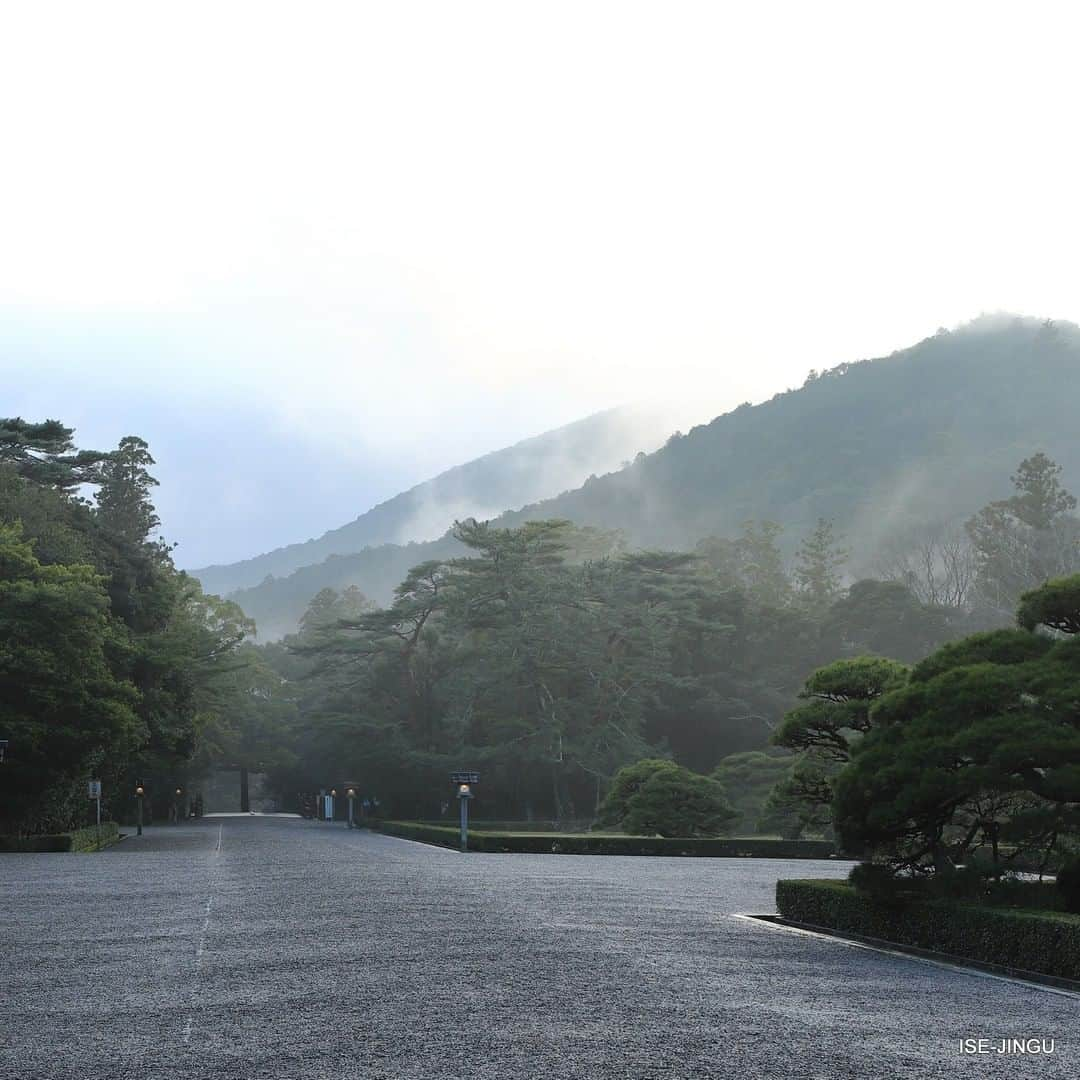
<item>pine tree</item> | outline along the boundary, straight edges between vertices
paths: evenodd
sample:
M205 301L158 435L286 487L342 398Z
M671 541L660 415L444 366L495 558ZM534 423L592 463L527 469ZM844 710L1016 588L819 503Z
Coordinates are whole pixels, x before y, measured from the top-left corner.
M801 602L813 612L822 612L838 598L841 590L840 571L847 559L849 553L839 545L831 522L819 517L815 530L803 539L797 555L794 577Z
M111 532L137 545L146 542L151 534L160 524L150 497L151 488L157 486L158 481L149 474L148 467L155 464L145 441L135 436L128 436L122 439L117 450L110 454L100 467L100 487L96 497L99 521Z

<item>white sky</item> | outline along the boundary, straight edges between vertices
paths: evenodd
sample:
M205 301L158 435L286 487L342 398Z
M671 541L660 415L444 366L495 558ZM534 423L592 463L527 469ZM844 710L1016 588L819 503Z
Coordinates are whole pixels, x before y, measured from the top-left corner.
M703 417L801 383L808 369L885 353L988 310L1079 320L1076 14L1066 3L558 3L97 3L6 4L0 11L0 370L8 389L0 410L76 421L87 445L140 432L158 451L166 532L182 540L187 564L242 556L337 525L401 487L462 460L624 400L661 396L691 399ZM242 404L257 452L335 463L333 476L276 485L277 514L244 517L244 505L265 501L239 450L226 462L184 452L184 438L236 422ZM197 493L219 483L228 510L196 521Z

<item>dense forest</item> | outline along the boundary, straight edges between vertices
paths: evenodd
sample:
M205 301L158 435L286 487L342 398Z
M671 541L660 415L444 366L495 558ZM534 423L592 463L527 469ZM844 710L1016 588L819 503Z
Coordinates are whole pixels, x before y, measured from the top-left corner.
M283 787L301 790L349 775L396 813L429 818L443 813L443 777L461 764L484 769L484 813L509 818L591 819L597 815L611 778L623 764L660 756L721 781L741 811L740 828L796 832L828 825L827 799L813 797L830 783L836 761L794 731L842 697L844 711L859 707L851 690L831 687L828 664L839 661L882 684L867 702L907 668L950 641L1011 622L1022 595L1049 579L1080 570L1075 500L1060 484L1060 467L1041 452L1021 463L1012 476L1013 492L970 517L962 541L931 539L906 560L893 559L891 577L841 584L847 552L830 524L822 519L802 540L789 570L778 543L779 525L748 522L734 538L704 538L693 552L622 550L618 536L553 519L504 530L489 523L459 522L454 534L468 555L416 565L399 586L393 604L377 609L356 589L318 594L298 633L261 650L291 688L297 737L293 766L278 777Z
M168 544L153 537L159 525L151 499L153 461L145 441L131 435L110 453L74 449L71 430L55 420L32 424L17 418L0 420L0 738L6 741L0 789L0 832L45 832L65 829L88 819L87 779L102 779L104 814L130 820L136 781L144 781L152 811L164 816L177 787L184 796L210 766L239 754L253 756L274 721L271 710L250 713L260 687L272 674L248 643L255 627L235 604L203 593L197 581L174 568Z
M1080 402L1080 330L1070 324L987 317L953 332L943 332L891 356L811 374L804 385L757 406L745 405L683 435L675 435L657 452L637 455L624 469L591 478L577 489L500 516L494 524L508 529L532 520L561 519L621 532L628 547L691 550L703 536L735 536L745 520L773 521L782 527L777 541L787 560L820 517L832 522L850 550L847 579L882 575L884 565L932 541L943 542L962 533L964 520L995 497L1016 463L1042 449L1063 466L1066 477L1080 477L1080 447L1070 434ZM383 543L338 554L254 584L230 595L258 624L263 641L294 631L311 598L325 586L339 591L353 585L379 604L390 603L394 588L417 562L465 555L465 548L449 532L437 541L402 545Z

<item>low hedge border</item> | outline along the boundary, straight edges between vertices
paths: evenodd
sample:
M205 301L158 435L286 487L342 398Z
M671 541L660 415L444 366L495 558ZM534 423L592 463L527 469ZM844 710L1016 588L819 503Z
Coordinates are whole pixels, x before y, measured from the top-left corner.
M493 853L731 857L747 857L789 859L806 858L822 859L835 856L834 846L829 841L767 839L711 838L673 838L563 834L559 833L511 834L469 829L469 847L471 851ZM459 844L459 829L397 821L369 822L369 827L386 834L436 845L457 848Z
M65 833L24 836L0 835L0 852L71 852L82 853L98 851L120 840L119 827L116 822L103 822L100 827L90 826Z
M940 900L908 900L882 901L860 893L844 882L827 880L780 880L776 888L776 908L783 918L806 928L875 939L887 943L930 951L958 961L966 961L1015 974L1042 976L1064 980L1075 986L1080 977L1080 916L1057 912L992 907Z

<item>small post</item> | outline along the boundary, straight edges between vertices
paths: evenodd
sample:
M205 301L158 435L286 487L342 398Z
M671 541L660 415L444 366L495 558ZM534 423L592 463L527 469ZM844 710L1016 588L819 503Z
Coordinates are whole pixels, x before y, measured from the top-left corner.
M464 783L459 786L458 795L460 806L460 851L465 854L468 850L468 802L472 795L469 784Z
M137 835L141 836L143 833L143 809L144 787L140 784L136 787L137 807Z
M347 792L348 800L348 812L347 827L351 829L354 828L354 810L355 790L350 787Z
M88 793L90 798L95 801L96 813L95 812L96 824L96 843L97 851L101 849L101 780L90 780L88 786Z

